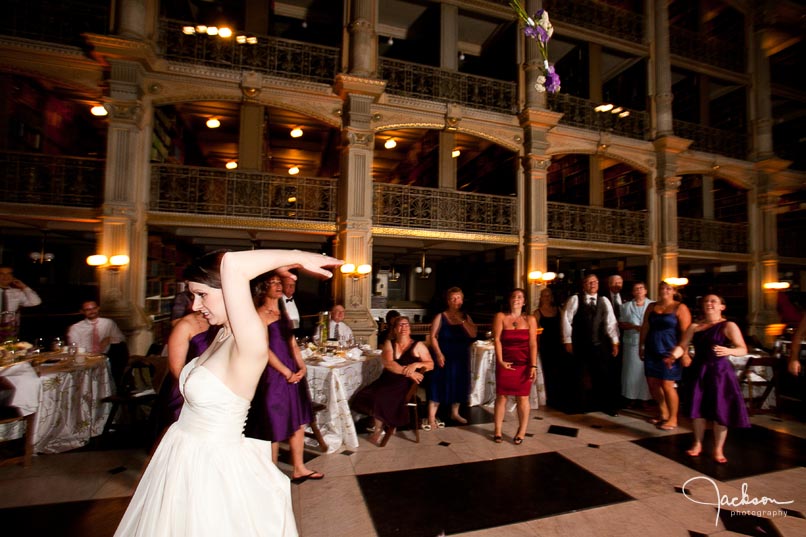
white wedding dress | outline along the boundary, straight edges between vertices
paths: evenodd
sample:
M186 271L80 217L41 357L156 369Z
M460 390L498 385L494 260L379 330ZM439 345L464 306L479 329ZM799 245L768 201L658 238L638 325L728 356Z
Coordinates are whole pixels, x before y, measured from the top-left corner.
M179 419L166 432L154 454L117 529L115 536L170 537L206 537L297 536L288 478L272 463L270 442L243 437L242 433L250 402L235 394L210 370L198 364L198 357L185 366L180 375L180 385L185 401ZM215 352L229 352L234 338L228 337Z

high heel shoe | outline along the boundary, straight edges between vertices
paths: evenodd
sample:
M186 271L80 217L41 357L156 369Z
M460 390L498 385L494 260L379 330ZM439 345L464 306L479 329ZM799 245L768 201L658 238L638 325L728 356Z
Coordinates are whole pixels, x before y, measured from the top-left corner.
M522 437L516 436L513 439L513 443L516 445L520 445L522 444L524 439Z

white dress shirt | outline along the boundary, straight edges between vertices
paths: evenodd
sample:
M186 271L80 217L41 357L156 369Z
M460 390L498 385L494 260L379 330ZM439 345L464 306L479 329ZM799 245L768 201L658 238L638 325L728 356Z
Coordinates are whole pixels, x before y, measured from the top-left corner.
M578 299L579 295L575 294L569 297L563 310L561 316L561 326L563 342L568 344L572 343L572 323L578 309ZM589 304L591 299L597 301L602 298L605 298L606 317L605 322L606 333L611 339L614 344L619 344L619 333L618 324L610 301L604 297L600 297L596 295L589 295L585 294L585 302Z
M353 335L352 329L345 323L343 321L339 322L335 322L331 320L329 323L328 332L328 339L337 339L340 341L345 341L351 339ZM319 342L321 327L317 326L314 337L315 340ZM336 336L336 325L338 325L338 339Z
M75 343L80 348L84 348L88 352L96 352L107 353L109 349L110 344L125 342L125 337L113 320L99 317L95 322L85 319L70 326L67 335L67 339L70 344ZM109 338L108 342L103 348L97 349L93 349L93 328L97 323L97 339L100 344L105 338Z
M300 316L299 311L296 305L296 302L293 297L290 298L283 295L284 305L287 314L292 323L294 329L298 329L300 326Z
M31 307L41 304L41 299L35 291L28 287L21 289L10 287L3 290L5 294L5 307L2 311L17 312L20 307Z

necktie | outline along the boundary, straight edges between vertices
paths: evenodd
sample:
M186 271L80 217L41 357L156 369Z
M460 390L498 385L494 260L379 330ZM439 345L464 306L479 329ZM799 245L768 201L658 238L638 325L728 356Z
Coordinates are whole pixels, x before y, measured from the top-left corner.
M6 311L7 307L6 293L6 289L4 287L1 294L0 292L0 312L2 312Z
M339 327L340 323L338 321L335 325L334 338L337 340L341 339L340 338L340 332Z
M100 340L98 330L97 322L92 323L92 346L93 352L97 353L101 351L100 346Z

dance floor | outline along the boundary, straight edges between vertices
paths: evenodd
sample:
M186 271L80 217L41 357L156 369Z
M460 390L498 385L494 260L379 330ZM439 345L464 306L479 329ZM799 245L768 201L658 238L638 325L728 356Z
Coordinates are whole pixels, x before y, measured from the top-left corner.
M685 421L677 431L661 432L646 422L646 415L631 411L614 418L600 413L568 415L548 409L532 411L528 435L520 447L511 442L517 424L514 414L506 415L504 443L492 443L491 409L473 408L467 413L472 422L464 427L448 422L448 428L421 433L421 443L413 442L413 431L399 431L384 449L375 447L362 438L360 447L324 456L313 449L306 452L309 467L326 473L326 479L291 486L298 528L302 537L361 536L574 536L759 535L806 536L806 423L767 416L753 416L753 429L730 432L726 452L728 464L716 464L709 455L710 432L702 456L693 459L684 454L693 437ZM111 537L148 456L142 449L89 449L62 454L37 456L31 468L0 467L0 522L9 535ZM717 494L733 500L733 505L718 506Z

